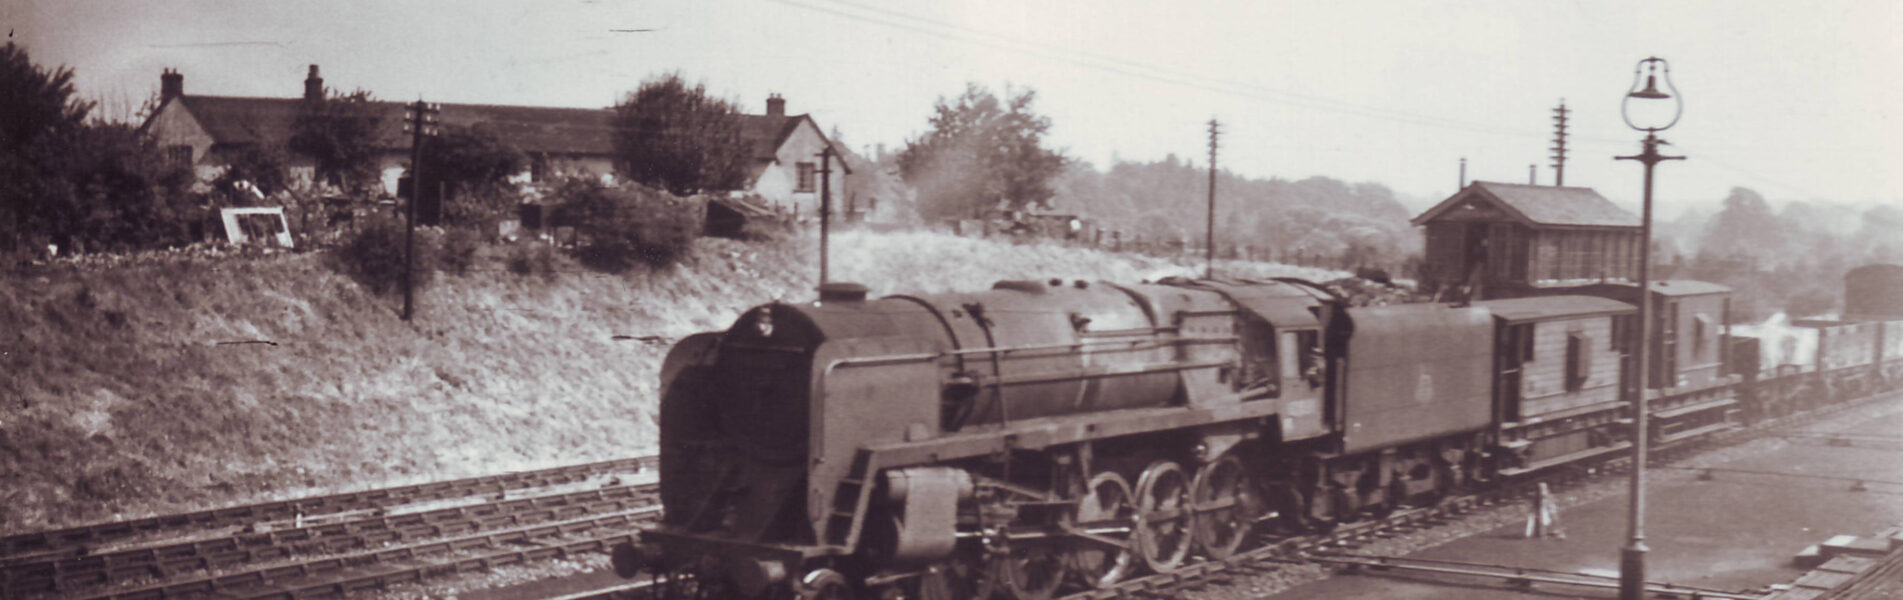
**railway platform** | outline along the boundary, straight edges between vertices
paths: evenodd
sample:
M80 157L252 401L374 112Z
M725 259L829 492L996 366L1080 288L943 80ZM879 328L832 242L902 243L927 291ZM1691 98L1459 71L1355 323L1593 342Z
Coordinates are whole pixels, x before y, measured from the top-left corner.
M1903 598L1903 524L1889 528L1873 536L1860 537L1847 535L1836 536L1798 554L1798 561L1816 564L1810 571L1789 584L1773 586L1775 591L1763 600L1867 600Z
M1889 552L1887 536L1882 553L1841 553L1802 565L1796 555L1841 533L1890 535L1903 517L1903 450L1877 445L1848 445L1802 439L1761 440L1648 471L1646 538L1648 581L1676 585L1683 590L1712 592L1708 597L1775 597L1779 600L1822 598L1903 598L1903 552ZM1452 568L1359 568L1274 595L1275 600L1369 597L1414 599L1615 598L1616 590L1590 584L1617 582L1620 549L1625 545L1627 513L1622 481L1610 491L1571 491L1559 518L1565 537L1525 537L1525 523L1514 523L1397 558ZM1895 399L1807 425L1809 431L1903 439L1903 407ZM1481 573L1504 568L1562 577L1513 577ZM1585 580L1586 586L1547 579ZM1673 597L1695 597L1682 591Z

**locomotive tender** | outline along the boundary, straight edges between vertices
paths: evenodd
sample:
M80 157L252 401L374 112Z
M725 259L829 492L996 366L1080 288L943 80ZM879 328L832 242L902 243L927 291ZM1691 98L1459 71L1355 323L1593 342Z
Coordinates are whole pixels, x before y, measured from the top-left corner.
M691 335L672 348L662 367L661 440L662 524L614 553L618 571L692 572L704 592L743 597L1048 598L1061 588L1105 586L1140 570L1168 572L1196 555L1219 560L1237 551L1254 532L1314 530L1509 477L1629 448L1637 307L1637 290L1616 286L1569 295L1444 304L1357 307L1301 280L1171 280L1142 284L1006 280L983 292L888 296L872 300L858 284L825 284L812 304L773 303L749 310L727 331ZM1658 309L1650 432L1659 441L1694 436L1776 411L1739 403L1830 389L1779 382L1770 393L1744 389L1760 375L1755 341L1728 336L1726 288L1697 282L1659 282L1648 296ZM1903 364L1899 314L1890 324L1855 325L1860 334L1824 334L1818 351L1837 372L1856 372L1870 388L1889 380L1882 367Z

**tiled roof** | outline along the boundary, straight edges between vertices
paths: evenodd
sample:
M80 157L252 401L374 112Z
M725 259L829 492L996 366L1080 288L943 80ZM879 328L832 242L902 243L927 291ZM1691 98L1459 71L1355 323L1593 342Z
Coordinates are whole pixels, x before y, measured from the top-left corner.
M796 129L806 115L787 116L765 115L741 115L742 137L752 150L752 159L770 161L774 160L781 145Z
M1624 227L1640 227L1640 218L1614 204L1590 188L1548 186L1476 181L1411 221L1417 225L1427 222L1476 196L1486 198L1533 225L1556 226Z
M742 139L750 147L753 161L748 166L746 181L750 187L777 158L778 151L799 127L802 122L811 122L809 115L761 115L741 114ZM835 165L847 175L853 172L853 160L847 157L850 153L835 145ZM834 144L821 133L821 139L828 145ZM818 125L814 122L813 127L818 131Z
M444 103L440 106L439 123L444 125L469 126L483 124L493 128L498 135L523 152L576 155L607 155L613 152L611 120L614 112L607 109L564 108ZM302 100L293 98L185 96L178 98L217 144L244 144L288 140ZM373 104L380 119L378 137L380 146L387 148L408 148L410 138L403 131L404 103L377 102Z

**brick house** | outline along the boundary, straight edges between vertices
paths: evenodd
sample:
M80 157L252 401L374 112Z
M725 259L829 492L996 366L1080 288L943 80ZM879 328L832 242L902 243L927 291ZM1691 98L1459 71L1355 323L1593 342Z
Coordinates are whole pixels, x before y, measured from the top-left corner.
M288 141L301 103L327 96L317 65L311 65L300 97L275 98L186 95L183 74L167 69L161 76L161 105L141 127L178 161L192 165L201 179L215 178L236 154L263 145L282 145ZM612 108L597 109L442 103L438 123L458 126L487 125L530 158L531 167L517 179L530 182L561 174L613 175ZM781 211L802 215L817 214L820 150L832 144L809 115L786 115L784 99L776 95L768 98L766 115L742 115L743 136L752 155L744 192L753 192ZM380 118L378 167L384 193L395 194L398 180L409 161L410 136L403 131L404 103L375 101L374 108ZM848 178L854 170L841 150L833 166L832 183L835 209L850 205ZM292 155L292 173L308 177L313 168L311 159Z
M773 208L804 218L816 218L821 197L822 173L821 150L830 147L834 148L830 181L835 214L843 216L851 211L843 209L851 204L847 182L853 171L849 152L834 145L808 114L786 115L786 100L776 94L767 98L765 115L742 115L742 136L752 152L752 162L748 167L745 189L760 196Z

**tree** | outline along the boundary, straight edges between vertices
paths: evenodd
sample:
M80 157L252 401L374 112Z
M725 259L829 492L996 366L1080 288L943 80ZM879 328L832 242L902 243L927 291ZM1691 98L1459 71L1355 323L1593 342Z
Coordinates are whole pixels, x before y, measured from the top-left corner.
M359 90L349 94L334 94L323 100L304 100L294 120L289 149L313 158L316 179L354 193L368 190L377 184L378 135L381 119L376 104L367 91Z
M910 142L898 158L902 177L918 191L920 210L929 218L968 217L998 204L1014 210L1047 203L1054 194L1051 180L1064 170L1065 157L1041 146L1050 126L1050 119L1032 112L1035 91L1006 88L1004 102L988 90L974 83L954 102L941 97L930 120L933 130Z
M47 71L34 65L25 50L8 43L0 52L0 191L9 214L1 231L13 249L52 243L64 248L121 249L147 248L188 242L191 203L186 193L192 179L188 167L163 155L152 140L129 123L85 122L93 103L75 99L70 68Z
M234 205L250 205L262 200L259 196L270 196L289 189L291 183L288 168L289 160L283 148L275 145L259 145L230 154L224 171L211 182L212 188L224 194Z
M703 83L689 87L677 72L646 81L618 105L613 119L616 170L623 178L679 195L738 189L744 185L749 149L742 136L741 115L733 102L709 96Z
M25 49L8 41L0 50L0 205L6 212L0 223L0 247L21 251L30 244L37 245L35 222L41 220L49 185L57 178L49 170L49 152L63 138L68 137L82 128L93 104L74 98L73 70L63 67L48 71L34 64Z
M427 140L422 157L424 186L446 183L457 190L454 201L445 203L444 216L449 223L480 224L498 218L512 207L514 200L508 178L527 168L527 157L499 135L487 123L468 126L445 126L440 135Z

